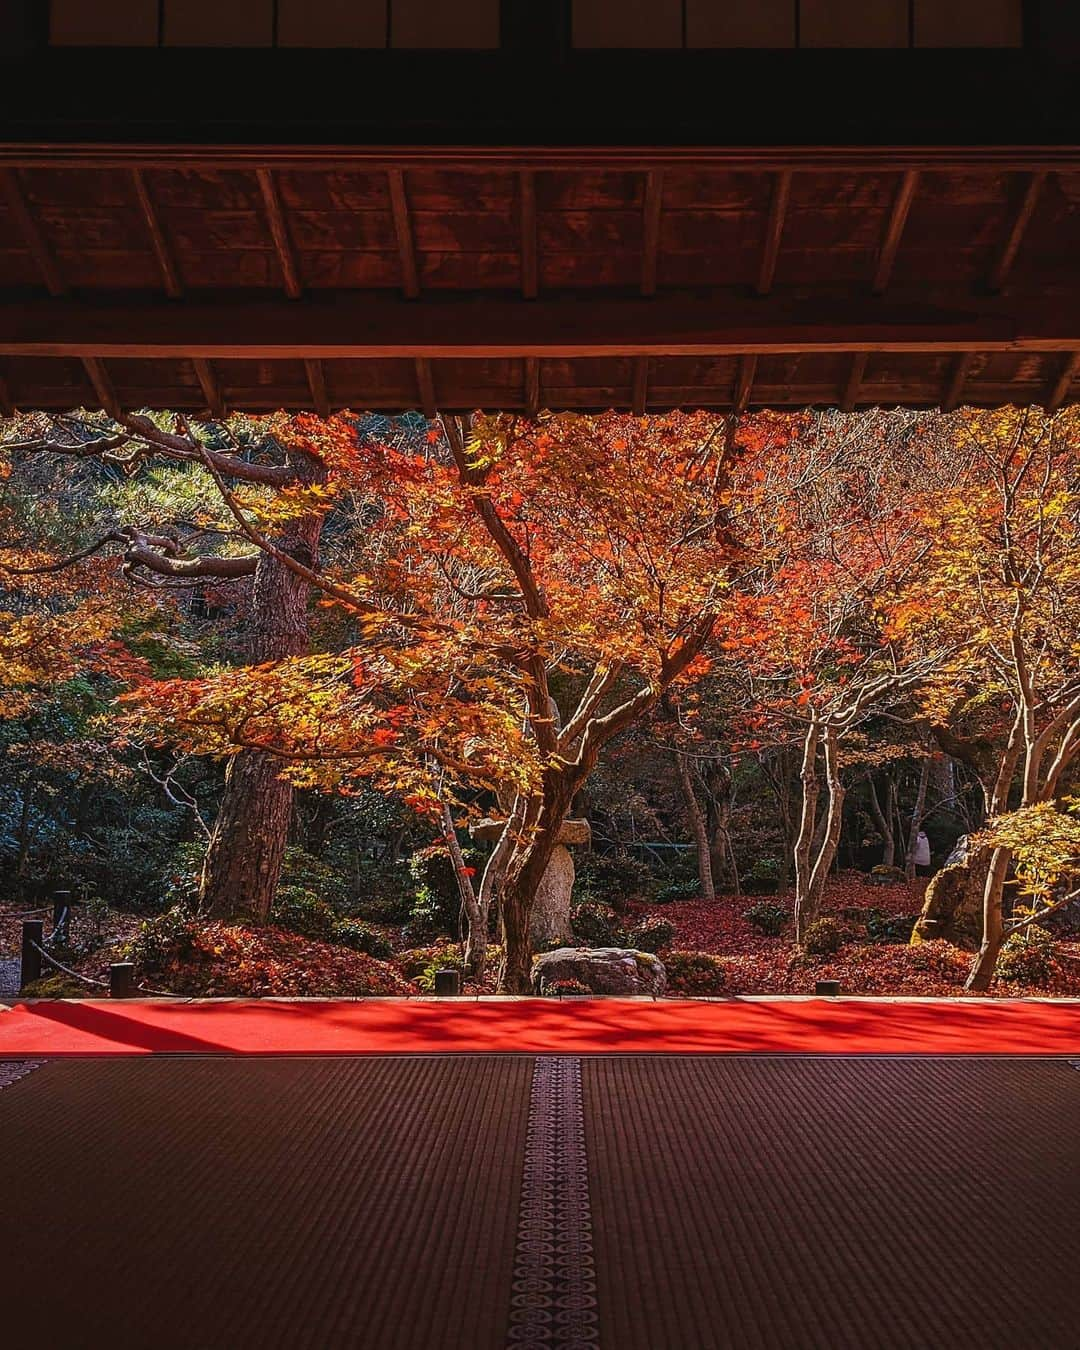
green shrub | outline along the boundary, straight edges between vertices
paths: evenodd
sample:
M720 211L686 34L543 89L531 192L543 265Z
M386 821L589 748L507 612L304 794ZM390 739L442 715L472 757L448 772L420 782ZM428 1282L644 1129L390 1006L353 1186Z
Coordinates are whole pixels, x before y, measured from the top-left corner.
M197 949L197 926L190 913L185 909L177 907L143 922L127 946L124 955L134 964L140 973L162 971L173 961L186 961L192 959Z
M701 885L700 880L689 880L670 883L660 888L652 897L652 902L659 905L676 902L698 899L701 895Z
M1006 982L1042 987L1050 983L1057 972L1056 949L1053 935L1044 928L1033 924L1026 928L1010 935L1004 942L997 962L996 971L997 977Z
M347 884L341 868L327 863L298 847L290 846L286 849L282 870L281 881L284 886L310 893L333 909L338 909L347 903Z
M754 929L766 936L779 937L788 919L787 911L781 906L764 902L758 902L743 912L743 917Z
M604 855L586 853L577 865L577 884L579 892L598 902L608 904L618 913L623 913L628 902L646 896L652 882L652 873L645 863L626 852L621 851Z
M675 936L675 925L670 921L659 916L651 916L646 918L632 929L627 936L628 944L636 950L654 953L669 945Z
M724 959L709 953L688 951L672 951L667 954L664 963L667 976L667 992L688 997L705 997L722 993L726 986L727 979Z
M270 917L271 924L303 936L325 941L333 941L339 920L332 907L318 895L297 885L285 884L278 886Z
M866 916L866 928L868 936L872 942L891 944L909 944L918 915L888 915L872 911Z
M809 925L804 935L803 947L806 952L815 955L832 955L839 951L844 937L842 930L835 920L829 917L821 917Z
M381 959L390 959L393 950L390 941L380 932L354 920L342 920L337 923L334 933L334 939L338 944L346 946L353 950Z
M455 949L448 947L444 951L431 960L415 978L417 984L423 991L428 993L433 992L436 973L440 970L449 969L457 970L464 981L464 963L461 954Z
M609 906L593 901L586 901L573 906L571 913L571 926L574 936L581 942L594 947L605 947L614 945L618 931L617 919L614 910Z
M403 925L408 921L414 897L401 890L388 889L385 893L361 896L349 902L345 909L350 916L366 922L398 926Z

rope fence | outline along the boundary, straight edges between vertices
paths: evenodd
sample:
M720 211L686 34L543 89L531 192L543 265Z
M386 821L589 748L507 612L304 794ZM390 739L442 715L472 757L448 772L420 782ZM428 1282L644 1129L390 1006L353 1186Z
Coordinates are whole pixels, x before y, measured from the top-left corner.
M61 962L44 946L43 920L23 920L22 947L20 967L20 990L41 978L42 960L65 975L91 987L104 989L114 998L130 997L137 992L157 997L174 997L171 991L157 989L143 984L134 985L134 965L129 962L117 962L110 966L108 980L99 979L82 973ZM66 937L66 924L53 932L62 931Z

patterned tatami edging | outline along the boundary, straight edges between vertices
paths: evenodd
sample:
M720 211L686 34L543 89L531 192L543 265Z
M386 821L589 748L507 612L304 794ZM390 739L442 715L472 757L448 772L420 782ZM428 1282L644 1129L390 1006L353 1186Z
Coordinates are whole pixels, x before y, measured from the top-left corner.
M10 1086L43 1064L44 1060L11 1060L7 1061L0 1061L0 1090Z
M580 1059L562 1056L543 1056L535 1060L522 1181L511 1304L508 1350L540 1350L554 1346L592 1350L599 1342Z

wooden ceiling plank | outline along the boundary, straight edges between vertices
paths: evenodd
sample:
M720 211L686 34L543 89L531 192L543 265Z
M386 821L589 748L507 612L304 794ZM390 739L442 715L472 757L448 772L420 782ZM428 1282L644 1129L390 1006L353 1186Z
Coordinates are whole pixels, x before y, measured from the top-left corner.
M17 298L0 306L0 356L183 358L278 360L364 358L640 356L912 352L1066 352L1080 349L1080 307L1055 295L1025 300L939 294L932 303L917 296L886 301L868 296L842 303L831 297L743 297L684 291L647 299L636 295L545 295L527 306L515 297L467 293L406 303L382 291L338 291L326 297L312 292L302 306L277 296L243 301L229 295L190 294L183 304L121 295L72 299Z
M736 413L741 414L745 411L749 403L756 372L758 358L756 354L744 354L740 361L733 398L733 406Z
M324 369L322 361L317 358L305 358L304 364L313 404L315 410L321 418L325 419L330 416L330 407Z
M654 169L645 173L645 180L641 293L645 296L653 296L657 288L663 190L663 169Z
M192 362L209 411L215 418L223 418L228 414L221 387L210 360L195 357Z
M82 363L101 408L111 417L115 419L119 416L120 406L110 377L102 359L94 357L82 357Z
M50 296L59 297L68 295L68 289L53 253L32 212L23 192L17 170L4 168L0 170L0 185L8 202L8 207L28 250L34 258Z
M526 415L531 418L536 418L538 414L540 405L540 364L538 358L534 356L526 356L524 360L524 396Z
M869 354L864 352L853 353L850 367L841 402L842 411L849 412L853 411L857 403L869 358Z
M647 408L648 394L649 356L639 356L635 361L634 367L631 402L632 413L636 416L643 416Z
M528 300L535 299L538 293L538 240L535 183L534 174L529 170L522 170L519 175L519 211L521 272L521 287L523 297Z
M183 287L178 270L166 240L142 170L134 167L131 173L138 204L151 241L166 295L174 300L183 295Z
M426 358L417 358L415 362L416 377L420 398L421 409L425 417L432 421L437 415L438 407L435 389L434 375L431 361Z
M284 210L273 171L267 168L259 168L256 173L276 254L279 262L285 293L289 299L300 299L302 289L296 257L290 238Z
M771 200L759 273L756 290L759 295L767 295L772 289L790 196L792 174L790 170L784 170L774 176Z
M1055 413L1060 409L1067 399L1074 380L1080 367L1080 351L1074 351L1064 358L1058 375L1053 385L1046 403L1046 409L1048 413Z
M953 412L960 404L963 393L963 389L975 359L975 353L970 351L958 353L952 364L947 384L943 394L941 407L943 412Z
M391 169L387 173L394 227L400 260L403 292L407 299L417 299L420 293L419 277L403 170Z
M882 294L888 287L913 197L918 184L919 172L910 168L902 176L895 195L881 246L872 288L875 294Z

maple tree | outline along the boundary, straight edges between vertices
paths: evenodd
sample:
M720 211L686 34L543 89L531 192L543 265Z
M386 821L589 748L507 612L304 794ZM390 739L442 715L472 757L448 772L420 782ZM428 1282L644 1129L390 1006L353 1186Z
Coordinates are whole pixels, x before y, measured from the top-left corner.
M276 509L264 532L238 509L235 532L250 545L245 551L208 547L204 519L182 533L129 522L114 526L69 558L42 560L9 553L0 562L9 577L57 578L119 549L123 575L144 588L158 589L251 579L251 613L246 656L257 664L305 652L308 644L308 593L326 509L322 493L336 449L353 438L351 423L281 416L233 426L219 424L196 431L181 418L132 414L118 420L89 416L52 419L38 414L21 419L4 444L6 452L95 459L130 474L164 464L190 466L207 475L217 493L233 502L231 485L244 485L251 494L252 518L271 496ZM280 872L292 802L292 786L279 772L275 757L254 750L229 757L224 791L202 870L202 901L213 915L266 920ZM99 620L108 610L98 599L87 601ZM211 529L210 535L229 541L229 532ZM69 627L77 621L77 610L64 618ZM77 650L72 633L67 635L68 650Z
M1034 409L1009 408L988 412L970 410L927 429L928 452L942 439L963 466L954 486L923 508L933 537L924 572L901 620L913 640L934 643L946 632L954 648L953 656L927 690L925 708L945 749L972 764L979 776L988 820L1051 805L1064 794L1080 753L1080 419L1075 408L1050 417ZM980 992L989 986L1005 932L1004 895L1015 852L1008 832L982 839L970 868L982 881L982 940L967 986ZM972 720L979 734L964 734Z
M530 984L530 909L563 821L607 743L652 711L672 685L704 671L703 654L720 620L739 622L726 597L749 546L738 539L739 519L751 520L757 489L751 463L791 436L784 419L765 419L750 429L702 413L644 420L610 416L548 416L533 424L509 417L444 418L421 449L358 441L341 475L365 505L366 537L345 568L313 574L325 603L341 609L357 627L357 640L339 651L249 666L209 680L147 685L136 702L157 732L194 751L228 754L242 747L277 755L290 782L345 791L364 778L395 790L446 830L446 809L466 787L491 791L505 812L505 826L476 887L462 885L470 918L470 956L477 966L490 906L497 900L505 944L500 986L518 992ZM556 672L570 692L560 707L551 685Z

